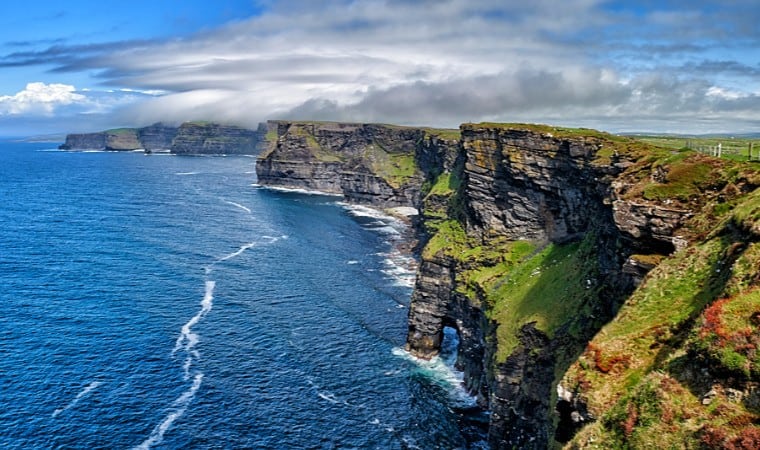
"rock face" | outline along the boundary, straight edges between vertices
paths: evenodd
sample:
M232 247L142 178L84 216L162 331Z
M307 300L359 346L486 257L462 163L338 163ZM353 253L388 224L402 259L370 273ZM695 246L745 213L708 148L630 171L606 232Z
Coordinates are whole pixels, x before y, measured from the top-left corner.
M660 382L665 371L673 372L661 397L703 388L722 374L729 373L726 401L749 397L760 380L752 379L751 365L711 371L708 366L667 359L683 353L689 335L689 352L716 365L715 339L702 342L697 337L717 332L714 324L693 328L701 309L722 296L751 292L735 302L740 306L758 302L760 251L760 200L758 171L695 155L672 152L591 130L572 130L530 125L464 124L459 141L441 139L427 130L375 125L269 122L269 150L259 157L257 169L260 184L340 193L351 201L383 207L401 205L419 207L428 242L423 250L409 312L407 351L424 359L438 354L446 326L456 329L460 340L457 366L464 371L466 387L491 414L488 437L492 449L545 448L570 441L573 448L597 445L596 435L616 440L618 447L652 446L635 439L638 426L644 435L658 420L643 420L646 411L636 396ZM687 428L679 438L695 447L709 439L731 443L753 438L752 431L706 429L701 434ZM644 331L608 344L599 331L620 321ZM760 335L743 328L736 332L737 352L757 361L753 338L760 344ZM706 275L689 287L671 286L681 275L689 280L692 272ZM616 354L630 342L647 342L636 354ZM623 406L617 406L604 395L621 390ZM754 416L751 410L736 412L736 423ZM684 314L681 295L691 300L692 313ZM705 321L712 320L721 310L714 308L705 313ZM732 217L725 216L726 205L737 206ZM689 409L682 417L696 417L699 413ZM658 309L647 304L662 296ZM747 322L760 317L758 308Z
M172 142L171 152L177 154L257 154L263 137L260 130L251 130L239 127L202 122L188 122L180 126Z
M261 126L256 131L239 127L202 122L190 122L181 125L179 128L158 123L138 129L125 128L93 133L67 135L65 143L58 148L66 150L100 150L123 151L139 150L154 151L169 151L176 154L258 154L264 142L265 127Z
M444 140L427 130L383 125L273 121L268 123L268 150L260 155L257 164L258 181L263 185L306 189L344 195L348 201L384 207L399 206L420 207L423 183L441 171L455 153L457 142Z
M169 150L177 133L177 127L170 126L158 123L138 129L137 132L140 143L145 150L156 151Z

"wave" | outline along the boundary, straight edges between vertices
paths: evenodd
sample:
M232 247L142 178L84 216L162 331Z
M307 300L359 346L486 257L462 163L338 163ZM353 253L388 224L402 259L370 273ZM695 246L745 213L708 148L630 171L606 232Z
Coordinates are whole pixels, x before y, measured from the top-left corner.
M229 201L223 201L226 203L236 207L250 214L252 212L251 209L245 206L235 202Z
M94 381L87 386L81 391L77 394L75 398L68 404L65 407L57 409L52 413L51 417L55 418L63 412L73 407L83 398L103 383L99 381Z
M171 406L170 411L166 416L162 422L155 427L148 438L139 445L133 448L133 450L147 450L153 446L162 442L165 434L176 420L180 418L185 412L190 403L194 398L196 393L200 387L204 376L201 372L195 375L192 386L173 402Z
M417 261L413 257L405 255L395 250L389 253L380 255L386 257L383 261L385 268L380 271L391 279L394 285L403 287L412 288L415 282L416 276Z
M318 391L317 395L321 398L331 403L336 404L342 403L341 401L336 398L334 394L328 393L326 394Z
M247 250L257 245L259 243L257 242L250 242L241 246L240 246L238 250L222 257L217 260L218 262L225 261L238 256L245 252Z
M454 368L457 355L455 350L458 343L455 330L447 327L444 331L445 336L440 355L427 360L415 357L404 349L396 347L392 349L392 354L415 364L421 374L438 385L446 388L450 399L455 406L466 407L476 406L476 397L469 394L464 387L464 373Z
M282 235L278 237L268 236L261 236L261 238L266 240L269 242L255 241L251 242L241 245L236 251L226 255L217 259L216 263L226 261L235 257L239 256L247 250L261 244L272 244L282 239L286 239L289 237L286 235Z
M189 172L179 172L175 173L175 175L184 176L192 175L196 175L200 173L199 172L193 171Z
M190 375L190 370L193 359L199 356L198 352L193 350L199 339L198 335L192 331L192 327L198 323L213 307L213 293L216 282L208 279L205 283L205 291L200 311L182 326L180 334L175 344L172 355L181 350L183 350L188 353L183 366L185 380L189 379Z
M266 186L255 183L251 185L257 188L281 192L290 193L295 193L299 194L320 196L339 197L343 197L343 195L339 194L315 190L311 190L299 188L291 188L275 186Z

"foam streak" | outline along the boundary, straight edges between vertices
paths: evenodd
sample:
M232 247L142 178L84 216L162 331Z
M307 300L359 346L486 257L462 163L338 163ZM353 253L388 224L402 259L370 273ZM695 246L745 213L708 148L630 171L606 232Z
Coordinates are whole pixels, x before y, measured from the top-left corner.
M176 420L180 418L185 412L190 403L194 398L196 393L200 387L204 375L200 373L195 375L192 386L173 402L169 412L161 423L155 427L148 438L132 450L147 450L153 446L162 442L165 434Z
M87 386L81 391L77 395L72 401L63 408L56 409L53 413L51 417L55 418L63 412L75 406L78 402L92 391L102 384L102 383L98 381L94 381Z
M245 206L235 202L229 201L225 201L225 203L229 204L238 208L250 214L252 212L251 209Z
M198 356L197 352L192 350L199 340L198 335L192 331L192 327L198 323L213 308L213 294L215 287L215 281L208 279L205 283L205 291L204 296L201 302L201 310L185 324L181 327L181 332L175 344L172 355L183 349L188 355L183 366L185 374L185 380L189 379L189 373L192 362L192 358Z

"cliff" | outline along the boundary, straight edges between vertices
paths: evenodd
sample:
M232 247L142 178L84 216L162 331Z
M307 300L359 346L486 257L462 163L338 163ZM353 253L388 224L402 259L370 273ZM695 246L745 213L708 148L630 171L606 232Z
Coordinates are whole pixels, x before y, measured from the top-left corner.
M238 127L205 122L189 122L177 127L157 123L143 128L122 128L93 133L66 135L66 141L58 148L66 150L100 150L123 151L139 150L154 151L169 151L176 154L258 154L264 142L265 127L261 126L256 131Z
M115 129L95 133L75 134L67 134L65 143L58 148L68 150L76 149L79 150L131 150L143 148L139 138L137 129L125 128Z
M460 341L457 365L464 371L467 387L490 412L489 442L493 448L601 447L757 448L759 432L760 332L760 273L760 174L756 166L715 159L687 151L673 151L594 131L531 125L464 124L458 142L434 140L425 130L371 125L277 123L270 135L270 150L259 158L261 184L317 189L343 194L351 200L381 206L401 204L419 207L427 239L410 305L407 350L426 359L439 352L444 327L456 328ZM389 176L402 154L415 165L398 178Z
M240 127L204 122L187 122L180 126L172 142L171 152L177 154L257 154L263 141L264 135L262 126L255 130L251 130Z
M264 185L300 188L344 195L348 201L384 207L395 206L419 206L423 184L453 162L445 159L456 153L458 133L453 130L434 130L372 124L347 124L341 123L269 121L268 149L259 156L256 168L259 182Z

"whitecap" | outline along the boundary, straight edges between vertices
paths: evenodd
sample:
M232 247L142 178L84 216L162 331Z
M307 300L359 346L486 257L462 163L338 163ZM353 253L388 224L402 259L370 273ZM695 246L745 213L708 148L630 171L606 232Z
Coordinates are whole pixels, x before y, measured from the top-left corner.
M397 347L392 349L392 354L414 363L417 366L420 373L435 383L447 388L449 395L451 401L458 406L469 407L476 405L476 397L469 394L464 387L464 377L462 372L454 368L456 357L456 348L458 344L458 340L455 329L447 327L444 330L445 335L441 355L432 358L428 360L415 357L405 350Z
M252 212L251 209L245 206L235 202L231 201L225 201L225 203L229 204L238 208L250 214Z
M57 409L52 413L51 417L55 418L63 412L73 407L83 398L103 383L99 381L94 381L87 386L81 391L77 394L75 398L68 404L65 407Z
M190 172L179 172L175 173L175 175L184 176L192 175L196 175L200 172L192 171Z
M317 395L321 398L331 403L335 404L342 403L337 399L334 394L330 393L324 394L326 393L318 392Z
M194 398L196 393L201 385L203 377L202 372L195 375L192 386L173 402L170 408L170 412L166 416L162 422L155 427L148 438L139 445L133 448L136 450L146 450L157 444L161 443L165 434L176 420L180 418L185 412L190 403Z
M254 187L262 189L287 193L292 193L308 195L320 196L339 197L343 197L341 194L325 192L324 191L312 190L300 188L292 188L276 186L266 186L258 184L252 184Z
M256 242L250 242L240 246L238 250L229 254L226 255L218 259L218 262L225 261L238 256L245 252L247 250L253 247L258 243Z

